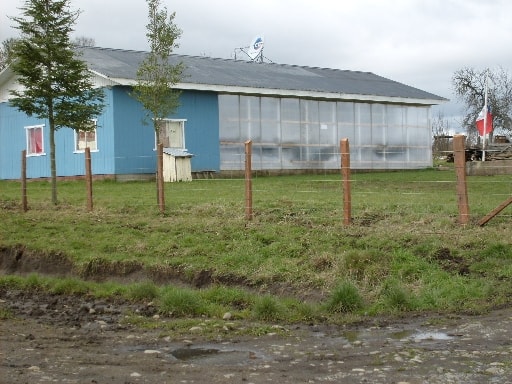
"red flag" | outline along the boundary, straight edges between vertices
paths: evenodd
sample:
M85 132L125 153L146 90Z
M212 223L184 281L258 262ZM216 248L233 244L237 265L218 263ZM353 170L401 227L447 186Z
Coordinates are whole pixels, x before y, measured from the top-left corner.
M490 108L487 108L487 112L486 112L486 108L485 105L479 114L476 120L476 126L480 136L484 136L484 135L492 132L493 128L492 119L492 115L490 111ZM484 120L486 125L484 128ZM487 113L486 117L484 113Z

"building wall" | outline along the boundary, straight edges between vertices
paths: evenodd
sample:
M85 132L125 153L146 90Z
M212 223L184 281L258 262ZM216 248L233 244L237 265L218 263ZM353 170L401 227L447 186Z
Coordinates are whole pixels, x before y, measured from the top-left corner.
M153 128L151 122L144 125L144 112L142 106L134 98L130 96L131 88L127 87L116 86L112 88L113 96L113 103L112 108L114 119L113 142L115 157L115 174L119 175L126 174L154 174L156 169L155 137Z
M142 106L130 96L130 87L115 86L104 89L106 106L103 112L97 119L97 134L98 150L91 152L93 175L113 175L154 174L156 169L155 134L152 126L143 124L144 112ZM185 142L189 151L194 154L192 161L192 171L220 169L218 101L216 93L187 91L182 93L180 100L181 104L177 111L168 118L186 119L185 134ZM27 148L25 127L44 124L44 155L27 157L27 178L50 177L49 130L47 121L29 117L5 103L0 103L0 179L18 179L21 174L21 151ZM74 130L67 128L61 128L55 133L57 176L76 176L85 174L85 161L83 152L74 153Z
M351 151L351 167L357 169L411 169L428 167L432 165L431 145L430 106L414 106L390 104L316 100L293 98L279 98L237 95L219 95L221 170L244 170L244 142L251 139L253 143L252 164L254 170L336 169L340 168L339 144L341 139L348 137Z
M115 134L116 174L150 174L155 172L156 168L155 136L153 126L144 122L144 112L140 104L129 95L131 89L127 87L113 87L114 103L113 107L114 113ZM217 94L212 92L183 91L180 96L180 104L175 113L171 114L168 118L185 120L185 141L186 149L194 155L191 161L192 171L213 170L219 170L219 126Z
M181 104L177 111L172 117L186 119L185 128L185 145L188 151L194 155L191 160L192 172L209 170L220 171L219 125L219 118L218 97L217 93L211 92L200 92L184 91L181 95L180 102Z
M0 179L18 179L21 174L21 152L27 148L26 135L26 126L44 125L43 130L44 153L39 155L27 156L27 178L51 177L50 164L49 127L48 120L30 117L14 108L7 103L0 103ZM73 129L68 128L60 128L55 132L56 158L57 176L73 176L85 174L85 161L83 152L75 152L74 142L75 138ZM112 174L114 170L113 163L113 150L112 141L109 136L112 129L112 115L107 107L105 111L97 120L97 132L98 150L91 153L93 172L97 174ZM105 89L106 103L110 104L112 100L111 90Z

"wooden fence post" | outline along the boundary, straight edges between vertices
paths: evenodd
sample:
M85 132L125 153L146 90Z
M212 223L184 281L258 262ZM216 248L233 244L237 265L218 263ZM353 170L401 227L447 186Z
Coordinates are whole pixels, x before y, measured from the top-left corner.
M457 194L459 214L459 221L462 225L469 223L469 207L467 190L466 173L465 139L465 135L455 135L453 139L453 145L455 169L457 184L456 188Z
M22 150L21 157L21 174L22 196L22 208L24 212L27 212L28 208L27 187L27 171L26 150Z
M252 142L253 141L249 140L245 142L245 214L246 220L252 220L253 216L252 193Z
M93 209L93 203L92 180L92 176L91 155L90 148L86 146L85 151L85 157L86 183L87 203L87 207L88 211L92 211Z
M165 213L165 204L164 187L163 164L163 143L158 143L157 164L157 182L158 202L161 214Z
M341 165L341 170L343 182L343 199L344 221L345 225L351 225L351 182L350 157L349 142L347 138L345 138L340 141Z

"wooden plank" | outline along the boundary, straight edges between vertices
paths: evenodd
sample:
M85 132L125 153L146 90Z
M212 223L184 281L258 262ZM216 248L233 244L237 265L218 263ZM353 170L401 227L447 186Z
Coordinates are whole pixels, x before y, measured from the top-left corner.
M498 214L509 205L512 204L512 196L511 196L487 215L479 221L479 226L483 226Z

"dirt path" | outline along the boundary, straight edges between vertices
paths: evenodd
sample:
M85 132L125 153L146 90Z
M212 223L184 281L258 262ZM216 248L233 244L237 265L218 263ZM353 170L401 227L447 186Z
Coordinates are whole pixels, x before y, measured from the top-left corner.
M499 310L482 316L417 317L386 322L376 320L365 325L346 327L328 327L316 325L295 326L259 337L240 337L230 333L230 327L242 326L235 322L218 334L214 342L203 339L194 329L185 337L173 339L160 329L144 330L122 324L122 318L128 304L78 300L78 298L0 291L0 309L10 311L16 317L0 321L0 383L7 383L201 383L386 383L512 383L512 309ZM128 308L142 312L148 308Z

